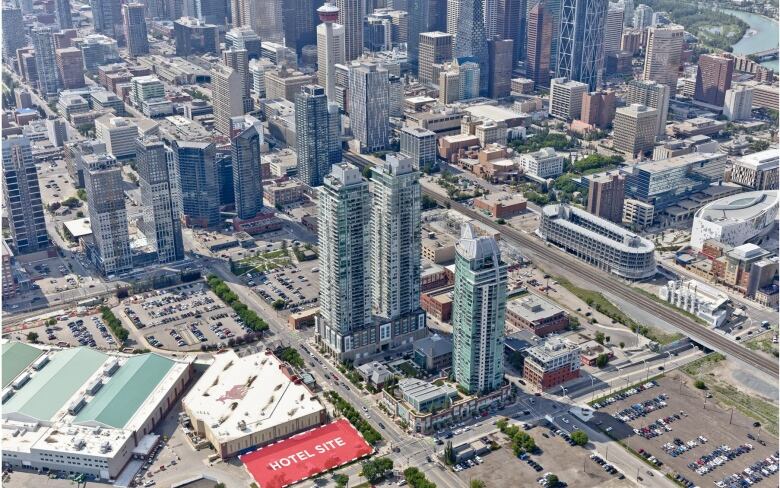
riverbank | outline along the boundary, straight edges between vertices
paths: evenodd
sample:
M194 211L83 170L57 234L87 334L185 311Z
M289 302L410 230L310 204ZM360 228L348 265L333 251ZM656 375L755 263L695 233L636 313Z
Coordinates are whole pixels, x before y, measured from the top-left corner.
M723 9L722 12L736 17L747 23L749 26L748 32L737 42L733 46L733 52L736 54L751 54L755 52L776 48L778 44L778 37L780 34L780 24L774 19L758 14L743 11L727 9ZM761 64L778 72L779 63L778 60L770 60Z

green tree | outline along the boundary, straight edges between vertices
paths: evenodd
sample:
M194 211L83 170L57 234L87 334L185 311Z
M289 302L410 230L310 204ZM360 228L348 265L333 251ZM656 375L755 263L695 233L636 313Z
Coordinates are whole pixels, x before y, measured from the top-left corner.
M29 332L26 337L27 337L28 342L35 343L37 343L39 338L39 334L35 332Z
M445 448L444 453L444 459L446 464L451 465L455 463L455 457L454 452L452 446L452 442L448 441Z
M608 364L609 360L609 356L606 354L601 353L596 359L596 366L600 368L602 368Z
M226 488L226 486L225 484L220 482L221 483L216 483L214 486L214 488Z
M472 479L470 483L470 488L486 488L486 486L487 486L485 482L479 479Z
M574 443L579 446L584 446L588 441L588 435L584 431L580 430L576 430L571 433L571 438Z
M77 190L77 197L83 201L87 201L87 194L85 189L81 188Z
M286 301L280 298L278 298L272 303L272 307L276 310L280 310L284 308L286 304Z
M362 467L363 476L372 484L378 482L386 476L387 472L393 469L393 462L390 458L384 457L374 459L363 462Z
M349 476L344 474L338 474L334 476L334 477L337 487L342 488L346 487L349 481Z
M694 384L694 386L698 389L704 390L707 389L706 383L702 380L696 380Z
M549 488L556 487L559 483L559 479L556 474L551 474L547 476L546 480L546 484L545 486Z
M619 344L619 345L622 350L625 346L625 344L622 340Z
M603 332L597 331L595 335L595 341L600 344L603 345L605 341L605 335Z

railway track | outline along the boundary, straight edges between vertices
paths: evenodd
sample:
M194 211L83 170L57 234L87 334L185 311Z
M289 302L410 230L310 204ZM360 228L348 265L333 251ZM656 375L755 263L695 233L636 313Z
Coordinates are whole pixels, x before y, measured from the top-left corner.
M768 357L763 356L677 313L668 307L655 301L640 293L606 273L580 261L556 248L550 247L522 232L496 223L488 217L446 197L423 187L423 194L443 205L453 209L498 231L507 239L523 249L531 250L541 261L555 264L581 276L587 276L594 289L606 291L655 315L698 343L706 347L737 359L748 365L774 377L778 377L778 362ZM362 168L372 163L368 160L347 152L344 158Z

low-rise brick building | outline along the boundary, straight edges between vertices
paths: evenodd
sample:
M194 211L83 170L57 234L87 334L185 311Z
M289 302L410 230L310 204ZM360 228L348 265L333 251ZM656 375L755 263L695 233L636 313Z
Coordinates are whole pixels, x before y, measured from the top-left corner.
M517 300L511 300L507 302L506 311L506 321L508 325L528 330L541 337L556 332L564 330L568 327L569 319L565 311L556 305L536 295L532 294Z
M523 369L523 377L527 384L541 390L546 390L563 384L580 376L581 362L581 352L579 346L559 337L554 337L547 340L542 344L528 349L526 353Z

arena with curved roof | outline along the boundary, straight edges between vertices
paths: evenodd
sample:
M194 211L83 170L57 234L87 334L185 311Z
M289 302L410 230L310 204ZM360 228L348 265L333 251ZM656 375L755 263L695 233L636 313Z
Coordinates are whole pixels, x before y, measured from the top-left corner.
M701 249L705 241L711 239L735 247L750 241L754 241L769 233L776 225L778 214L778 190L773 190L741 193L722 198L703 207L695 214L692 228L691 245L694 249Z

